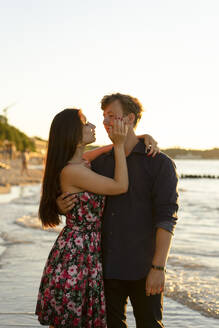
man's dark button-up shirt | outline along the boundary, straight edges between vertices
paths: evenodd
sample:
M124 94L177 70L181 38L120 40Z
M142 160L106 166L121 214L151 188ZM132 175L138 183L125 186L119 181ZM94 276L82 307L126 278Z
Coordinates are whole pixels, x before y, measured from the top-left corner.
M145 277L151 265L155 247L155 240L156 228L160 227L172 233L176 224L178 207L177 202L178 197L177 188L177 176L174 162L163 153L157 154L154 158L146 156L144 141L140 140L127 158L127 163L129 175L129 187L128 192L124 194L107 197L103 218L103 234L102 238L104 267L104 277L108 279L137 280ZM114 152L113 150L100 156L92 162L92 169L98 173L108 177L113 177L115 164L114 159Z

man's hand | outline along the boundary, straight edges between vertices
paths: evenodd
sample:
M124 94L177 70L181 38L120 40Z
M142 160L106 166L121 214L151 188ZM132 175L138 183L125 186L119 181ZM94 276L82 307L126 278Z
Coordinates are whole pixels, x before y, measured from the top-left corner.
M159 294L164 290L165 278L165 273L164 271L156 270L152 268L151 269L148 274L146 281L146 295L148 296L152 295Z
M59 213L64 215L70 211L74 206L76 201L76 195L68 192L61 194L58 198L57 196L56 202L58 209Z
M144 136L143 134L144 139L145 147L146 145L146 150L150 152L147 153L147 157L148 156L152 155L152 157L155 157L157 153L161 152L160 151L159 147L156 145L158 144L156 140L150 135L149 134L145 134Z

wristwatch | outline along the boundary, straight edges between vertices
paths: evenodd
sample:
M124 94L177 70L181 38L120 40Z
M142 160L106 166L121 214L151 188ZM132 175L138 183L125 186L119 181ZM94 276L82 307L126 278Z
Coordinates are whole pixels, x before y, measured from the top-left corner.
M151 266L153 269L166 272L166 268L162 266L157 266L152 264Z

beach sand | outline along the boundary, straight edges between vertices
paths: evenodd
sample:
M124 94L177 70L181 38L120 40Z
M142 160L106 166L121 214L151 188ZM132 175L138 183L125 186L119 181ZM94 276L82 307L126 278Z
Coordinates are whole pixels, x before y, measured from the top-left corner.
M10 190L11 186L16 185L22 185L40 183L42 179L42 176L43 172L41 168L36 168L36 166L32 166L30 162L28 172L29 170L29 177L25 172L22 176L21 173L21 161L20 159L17 159L13 160L9 160L5 161L1 160L1 162L6 164L10 166L10 169L8 169L0 168L0 194L4 194L10 192Z

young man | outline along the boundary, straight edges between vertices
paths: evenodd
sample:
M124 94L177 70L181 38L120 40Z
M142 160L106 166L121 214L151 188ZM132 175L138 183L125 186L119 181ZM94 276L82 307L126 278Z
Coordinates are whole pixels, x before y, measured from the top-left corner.
M101 102L104 119L103 123L107 133L114 122L115 117L126 117L129 123L129 128L125 145L129 175L129 191L125 194L107 197L103 220L103 256L105 293L107 309L107 328L127 327L126 320L126 305L129 296L133 309L137 328L163 327L162 320L162 303L165 278L165 268L175 225L177 219L178 201L177 185L178 179L173 161L161 152L154 157L145 155L145 145L143 141L138 139L133 130L141 117L142 107L138 99L119 93L105 96ZM101 155L91 162L92 169L98 173L113 178L114 166L113 148L111 151ZM65 212L63 203L59 202L59 208Z

